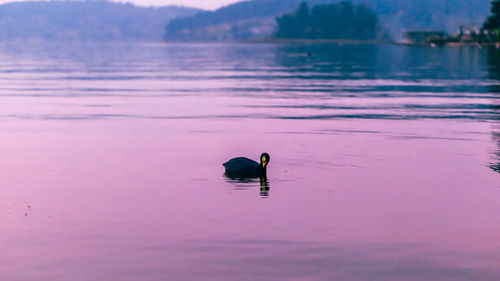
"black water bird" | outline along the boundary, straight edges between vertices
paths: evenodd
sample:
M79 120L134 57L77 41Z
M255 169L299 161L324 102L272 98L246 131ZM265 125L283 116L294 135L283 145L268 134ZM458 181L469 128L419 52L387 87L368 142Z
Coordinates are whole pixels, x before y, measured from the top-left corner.
M268 153L263 153L260 158L260 163L250 159L243 157L234 158L223 164L225 168L225 175L232 178L255 178L259 177L262 178L266 178L267 174L266 170L270 160L270 157Z

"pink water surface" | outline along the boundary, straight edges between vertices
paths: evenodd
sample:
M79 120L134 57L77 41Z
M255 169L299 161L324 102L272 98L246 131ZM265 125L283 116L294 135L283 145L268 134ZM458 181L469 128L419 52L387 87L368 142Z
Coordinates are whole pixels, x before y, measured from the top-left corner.
M3 60L0 96L0 270L0 280L388 280L497 280L500 272L500 176L488 166L497 161L498 101L495 92L496 82L484 69L488 68L487 55L470 49L465 60L453 50L410 50L400 47L364 47L352 52L346 47L313 48L317 60L304 62L303 47L236 45L112 45L23 47L1 46ZM222 163L232 157L244 156L256 159L264 150L272 155L268 176L269 194L262 194L260 181L240 182L224 178ZM464 63L470 73L464 78L460 68L440 74L440 65L415 68L404 58L425 56ZM386 55L401 63L400 68L387 70ZM338 70L310 69L329 64ZM330 55L341 52L343 60ZM364 79L346 77L355 73ZM307 69L298 74L297 65Z

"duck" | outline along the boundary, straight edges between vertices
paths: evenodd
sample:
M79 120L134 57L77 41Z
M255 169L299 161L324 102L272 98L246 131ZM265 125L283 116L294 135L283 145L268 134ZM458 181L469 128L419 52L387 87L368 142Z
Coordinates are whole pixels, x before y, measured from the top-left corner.
M270 161L270 157L268 153L262 153L260 157L260 163L245 157L241 157L233 158L222 165L225 167L225 175L229 177L236 178L267 178L267 167Z

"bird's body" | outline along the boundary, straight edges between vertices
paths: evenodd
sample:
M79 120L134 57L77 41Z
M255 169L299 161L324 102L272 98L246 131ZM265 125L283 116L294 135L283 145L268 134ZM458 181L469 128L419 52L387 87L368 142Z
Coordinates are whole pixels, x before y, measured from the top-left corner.
M230 160L223 164L225 171L227 175L232 175L244 177L259 177L259 163L253 160L243 157L239 157Z
M223 164L225 168L225 174L230 177L249 178L266 177L266 169L270 159L269 154L265 153L261 155L261 164L253 160L243 157L234 158Z

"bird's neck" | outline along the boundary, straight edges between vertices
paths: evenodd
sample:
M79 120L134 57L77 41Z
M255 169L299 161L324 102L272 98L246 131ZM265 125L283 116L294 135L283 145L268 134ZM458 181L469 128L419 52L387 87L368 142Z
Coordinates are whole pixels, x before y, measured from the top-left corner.
M262 177L266 177L266 167L261 164L260 164L257 169L259 173L260 176Z

